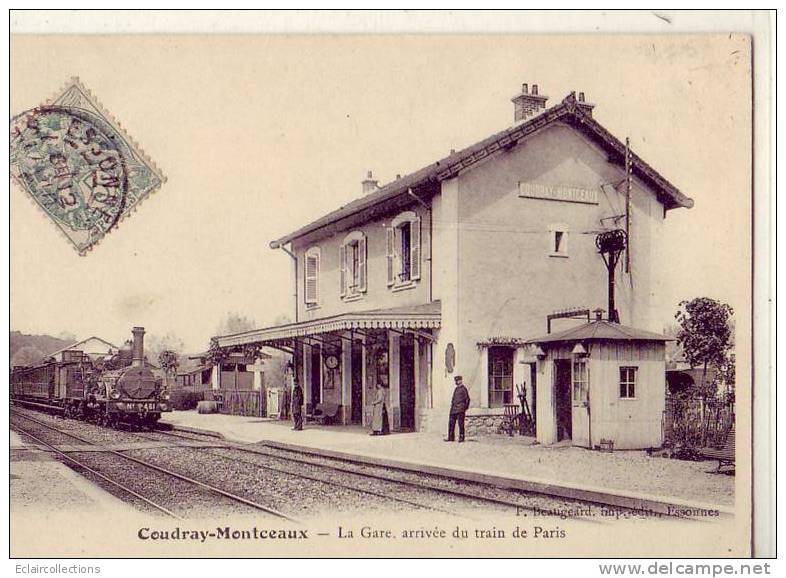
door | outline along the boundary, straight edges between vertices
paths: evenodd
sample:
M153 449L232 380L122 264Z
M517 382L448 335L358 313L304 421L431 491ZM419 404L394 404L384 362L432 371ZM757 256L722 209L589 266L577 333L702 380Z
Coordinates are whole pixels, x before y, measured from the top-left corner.
M399 360L400 374L399 379L400 391L401 430L413 431L415 428L415 386L414 363L414 341L412 335L403 335L400 340L400 362Z
M310 377L310 387L312 408L321 402L321 370L322 366L321 353L321 345L315 343L311 348Z
M578 358L572 362L572 438L575 445L590 448L590 419L589 396L589 379L588 362L586 358Z
M363 361L363 343L358 341L353 341L351 348L351 409L350 422L354 424L362 424L363 404L362 396L363 384L363 369L362 365Z
M571 360L554 360L554 386L557 441L571 439L572 435L572 413L571 390Z

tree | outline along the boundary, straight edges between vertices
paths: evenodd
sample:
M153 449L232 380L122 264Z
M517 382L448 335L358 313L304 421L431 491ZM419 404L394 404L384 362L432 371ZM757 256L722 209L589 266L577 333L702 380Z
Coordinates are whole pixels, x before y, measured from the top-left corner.
M219 347L218 343L217 336L228 335L250 331L256 328L257 324L254 320L236 312L229 312L226 317L217 327L215 332L216 336L211 338L208 348L206 360L209 365L217 365L225 361L234 348L230 349ZM258 348L252 350L252 347L247 347L243 354L250 356L254 356ZM238 349L238 351L242 350L243 348Z
M149 359L154 360L159 360L162 353L166 351L173 352L178 355L182 354L185 348L184 341L171 332L167 332L164 336L153 334L146 338L146 351L149 355Z
M707 369L713 366L720 373L729 364L731 351L733 347L733 310L729 305L707 297L698 297L689 301L685 300L679 303L680 310L676 313L675 318L680 326L677 335L678 344L682 347L685 357L691 368L702 367L702 381L698 389L699 394L705 396L710 395L711 384L707 384Z
M230 312L220 324L217 327L215 335L230 335L252 330L258 327L257 323L253 319L236 312Z
M163 369L167 383L168 389L171 385L171 378L175 376L180 363L178 354L171 350L164 350L159 353L157 358L160 366Z
M57 336L57 338L66 342L72 344L77 342L77 338L75 334L71 332L67 331L61 331Z
M223 348L219 346L217 337L212 337L206 355L206 363L210 366L217 366L226 360L229 356L230 351L227 348Z
M734 402L736 385L736 356L733 352L729 354L726 364L720 368L719 376L721 381L725 386L725 394L728 401Z
M26 366L33 365L41 361L45 357L45 353L35 346L27 345L18 349L14 354L11 360L11 366Z

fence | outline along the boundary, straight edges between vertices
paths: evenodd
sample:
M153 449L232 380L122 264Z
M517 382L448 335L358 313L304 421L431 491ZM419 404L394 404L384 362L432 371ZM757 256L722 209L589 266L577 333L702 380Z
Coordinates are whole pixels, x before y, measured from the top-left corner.
M264 392L260 390L238 390L234 389L228 390L223 389L221 390L207 390L204 392L205 400L219 402L220 413L254 417L263 417L265 414L265 399Z
M663 418L664 438L667 446L685 448L718 447L722 446L728 432L734 424L734 402L724 399L678 398L672 397L667 399Z

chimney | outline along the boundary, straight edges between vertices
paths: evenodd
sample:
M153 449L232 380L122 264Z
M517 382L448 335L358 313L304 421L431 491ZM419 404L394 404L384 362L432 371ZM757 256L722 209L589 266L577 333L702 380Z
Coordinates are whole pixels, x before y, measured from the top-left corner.
M363 194L367 194L372 193L379 189L378 182L377 180L373 179L372 171L369 170L367 173L367 178L362 181L362 186Z
M595 105L591 103L585 101L585 92L578 92L577 101L577 105L583 112L589 116L592 116L592 111Z
M143 327L135 327L132 329L133 337L133 356L132 367L142 367L144 358L144 337L145 331Z
M514 96L511 100L514 104L514 122L525 120L534 116L545 110L548 97L539 95L538 89L538 85L533 84L530 92L528 84L524 83L520 94Z

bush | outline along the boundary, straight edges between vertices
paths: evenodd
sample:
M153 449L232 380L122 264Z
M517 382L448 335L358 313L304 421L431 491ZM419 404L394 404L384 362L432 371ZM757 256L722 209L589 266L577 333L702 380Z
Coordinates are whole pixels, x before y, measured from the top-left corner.
M183 390L172 391L170 400L174 410L191 410L196 409L198 402L203 400L204 397L203 392L198 392Z

